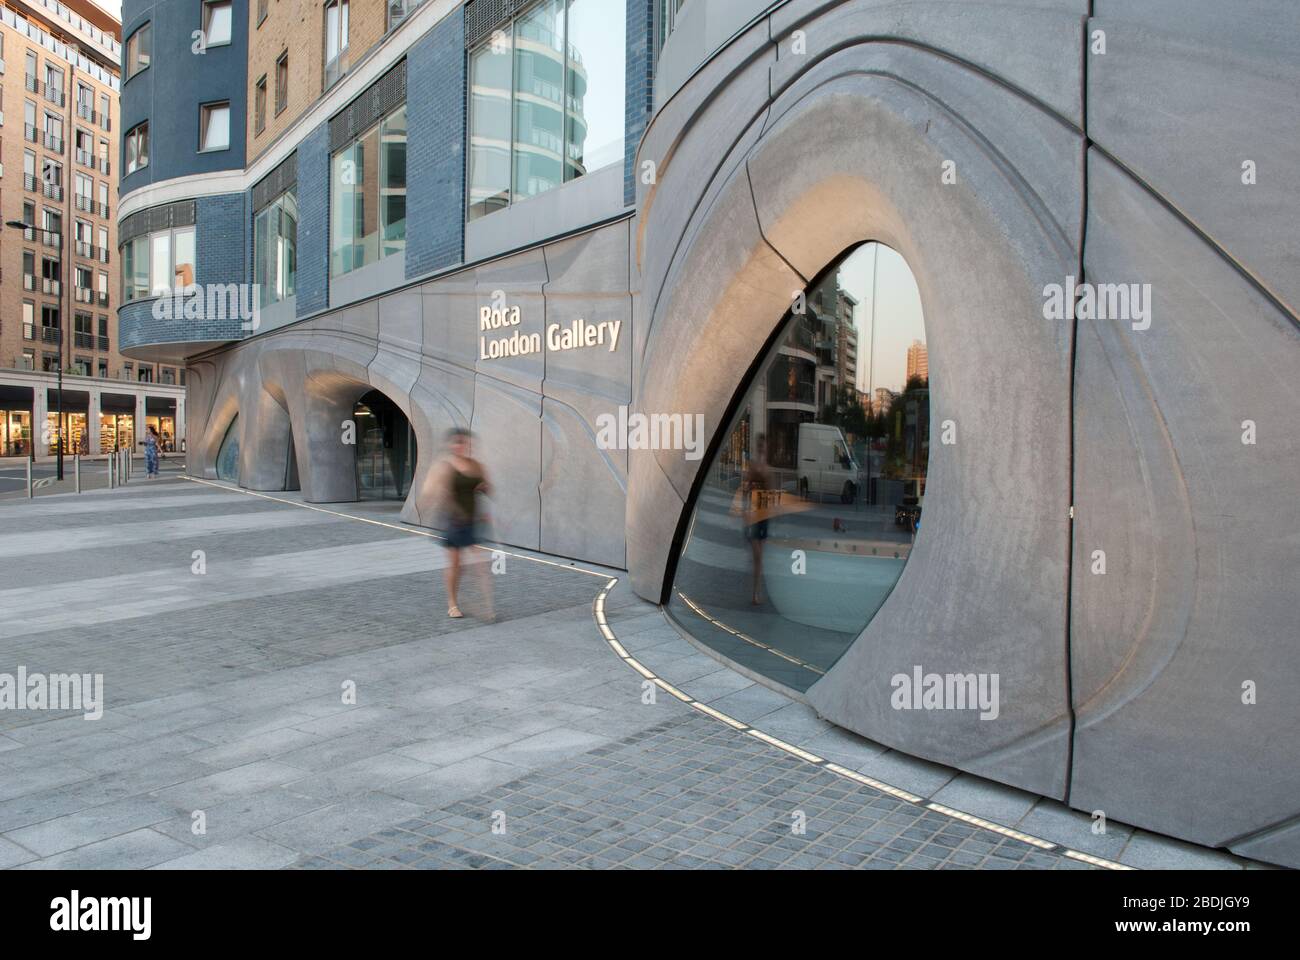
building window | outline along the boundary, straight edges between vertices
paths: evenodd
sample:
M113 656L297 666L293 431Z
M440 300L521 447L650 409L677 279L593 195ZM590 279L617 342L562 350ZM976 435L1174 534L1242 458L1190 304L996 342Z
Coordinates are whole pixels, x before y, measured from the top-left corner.
M128 302L147 297L164 295L193 285L195 274L195 227L187 226L134 238L123 245L123 301Z
M625 10L599 0L546 0L495 33L492 39L470 53L470 127L468 216L472 219L623 160L625 149Z
M388 0L388 29L393 30L411 14L424 0Z
M255 133L259 134L265 129L266 123L267 91L267 78L265 74L256 82L255 91Z
M347 54L349 43L349 0L328 0L325 6L325 48L324 52L325 70L325 87L330 87L346 70Z
M275 72L275 111L277 116L287 108L289 77L289 67L288 52L284 51L277 61Z
M264 307L295 295L296 279L296 230L297 222L296 189L290 189L256 214L254 228L254 282L258 286L260 306Z
M680 624L723 656L797 691L804 691L830 668L886 603L919 537L930 449L929 392L921 298L916 281L904 257L886 246L871 242L852 251L799 299L806 307L788 312L774 343L762 357L720 439L714 462L701 472L702 482L676 572L668 610ZM807 552L807 572L791 573L791 548ZM834 529L836 536L808 538L808 531ZM737 643L738 632L755 642Z
M125 163L126 175L149 166L149 125L147 120L128 131L124 139Z
M138 372L138 382L145 383L153 383L153 371L152 367L142 366Z
M22 355L22 369L34 371L35 365L35 354L33 350L25 349Z
M202 105L200 109L200 152L227 150L230 145L230 106L228 101Z
M203 14L204 23L203 28L206 43L209 47L229 44L232 40L232 5L231 0L205 0Z
M108 379L108 362L100 359L97 366L97 376L101 379Z
M268 15L268 0L258 0L258 13L257 26L260 26L266 19Z
M351 144L334 154L332 160L331 275L336 277L405 250L406 204L406 107L402 106L390 114Z
M34 330L35 322L35 305L33 301L23 301L22 310L23 338L27 340L35 340Z
M129 80L141 71L149 67L151 54L151 23L146 23L138 29L128 38L126 51L127 79Z

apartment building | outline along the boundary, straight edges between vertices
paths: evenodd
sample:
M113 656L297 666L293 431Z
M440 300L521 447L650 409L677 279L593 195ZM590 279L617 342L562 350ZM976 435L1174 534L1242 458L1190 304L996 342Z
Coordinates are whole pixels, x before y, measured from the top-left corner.
M0 239L0 457L54 455L61 436L65 451L95 453L135 446L151 423L173 450L183 444L184 368L124 357L119 351L117 307L120 281L117 247L118 125L121 58L120 29L115 18L89 0L4 0L0 10L0 205L5 227Z

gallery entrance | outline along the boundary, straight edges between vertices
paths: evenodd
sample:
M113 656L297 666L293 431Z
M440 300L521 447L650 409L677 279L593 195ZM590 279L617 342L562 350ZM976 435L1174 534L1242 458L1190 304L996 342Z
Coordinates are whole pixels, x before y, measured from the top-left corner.
M371 390L358 401L354 410L356 463L358 500L404 500L409 492L414 474L417 451L414 433L405 415L400 408L380 392Z

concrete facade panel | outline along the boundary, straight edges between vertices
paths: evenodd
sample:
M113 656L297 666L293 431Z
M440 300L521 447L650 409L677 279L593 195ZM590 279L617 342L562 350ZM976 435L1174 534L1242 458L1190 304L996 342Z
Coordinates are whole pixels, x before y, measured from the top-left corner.
M1300 452L1300 432L1289 412L1300 399L1300 328L1214 250L1115 164L1096 151L1090 157L1087 275L1091 283L1146 283L1152 292L1149 329L1121 321L1080 321L1076 465L1077 528L1072 596L1074 700L1077 718L1072 804L1177 836L1267 856L1274 831L1279 851L1296 850L1290 830L1300 792L1300 756L1293 733L1300 725L1300 707L1294 697L1278 694L1300 682L1300 663L1294 655L1294 585L1300 578L1296 537L1300 516L1291 478ZM1105 575L1095 573L1098 549L1105 553Z

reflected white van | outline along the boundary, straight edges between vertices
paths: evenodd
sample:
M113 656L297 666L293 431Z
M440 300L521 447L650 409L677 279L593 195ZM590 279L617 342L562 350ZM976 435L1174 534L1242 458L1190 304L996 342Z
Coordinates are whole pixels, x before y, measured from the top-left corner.
M798 489L802 496L837 497L844 503L852 503L858 495L860 469L853 457L839 427L813 423L802 423L798 429Z

